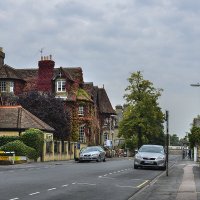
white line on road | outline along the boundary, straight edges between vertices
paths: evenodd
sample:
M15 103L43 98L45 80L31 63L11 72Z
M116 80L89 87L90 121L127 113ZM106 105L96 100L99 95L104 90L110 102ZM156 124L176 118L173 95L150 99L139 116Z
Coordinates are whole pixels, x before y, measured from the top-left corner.
M67 187L68 185L67 183L66 185L62 185L62 187Z
M56 188L51 188L49 189L47 190L49 191L56 190Z
M20 198L15 197L17 198L13 198L9 200L18 200Z
M95 185L97 184L85 183L77 183L75 184L84 185Z
M41 192L37 192L29 194L30 196L35 195L40 193Z

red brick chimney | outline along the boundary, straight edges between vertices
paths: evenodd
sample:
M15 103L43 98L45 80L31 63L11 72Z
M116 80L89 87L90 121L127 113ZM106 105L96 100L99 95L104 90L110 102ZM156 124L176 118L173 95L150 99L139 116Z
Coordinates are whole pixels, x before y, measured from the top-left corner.
M52 58L51 54L50 56L42 56L40 61L38 63L39 68L38 73L38 78L37 87L38 91L48 92L52 92L53 88L52 87L52 82L53 74L55 63L52 59Z

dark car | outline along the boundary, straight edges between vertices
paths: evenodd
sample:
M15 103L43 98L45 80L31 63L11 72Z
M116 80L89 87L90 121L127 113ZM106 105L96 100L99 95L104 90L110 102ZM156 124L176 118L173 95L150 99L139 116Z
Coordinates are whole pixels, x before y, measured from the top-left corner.
M165 170L166 168L166 157L164 147L160 145L143 145L138 151L136 155L135 154L134 165L134 169L136 169L139 167L150 167L159 168Z
M101 161L105 162L106 160L106 153L102 147L100 146L91 146L84 148L80 153L79 162L86 161L95 161L99 162Z

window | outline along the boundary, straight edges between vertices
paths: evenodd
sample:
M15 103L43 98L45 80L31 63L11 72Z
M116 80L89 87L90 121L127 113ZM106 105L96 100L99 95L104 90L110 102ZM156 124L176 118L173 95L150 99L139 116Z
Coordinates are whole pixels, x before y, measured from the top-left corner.
M10 92L12 92L13 94L14 90L14 82L11 81L10 84Z
M79 107L78 114L79 116L83 116L84 114L84 106L82 105L80 106Z
M84 126L80 126L79 131L79 141L81 142L85 142L85 133Z
M0 92L6 92L6 81L0 81Z
M56 91L59 92L65 92L66 90L65 85L66 87L66 81L64 80L58 80L56 83Z
M108 134L106 133L104 133L104 141L108 140Z

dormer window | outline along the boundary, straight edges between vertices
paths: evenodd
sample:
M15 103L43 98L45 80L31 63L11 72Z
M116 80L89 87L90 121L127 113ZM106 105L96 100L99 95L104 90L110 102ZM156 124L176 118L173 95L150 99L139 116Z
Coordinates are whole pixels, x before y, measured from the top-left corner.
M0 92L6 92L6 81L0 81Z
M78 115L80 116L84 116L84 106L83 105L79 105Z
M65 87L66 85L66 81L64 80L57 80L56 83L56 91L59 92L65 92L66 91L66 87Z

